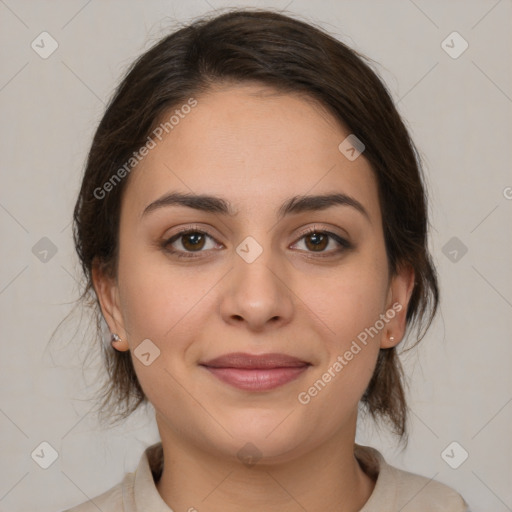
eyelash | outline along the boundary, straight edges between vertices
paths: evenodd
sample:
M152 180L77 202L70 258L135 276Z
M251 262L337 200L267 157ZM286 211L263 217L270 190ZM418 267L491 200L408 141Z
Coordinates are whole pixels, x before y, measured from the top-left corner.
M192 228L184 228L168 239L163 241L161 245L164 250L181 259L191 259L201 257L194 254L204 252L206 251L183 251L170 248L171 244L187 234L198 234L205 235L213 240L215 240L213 236L200 229ZM324 251L315 254L315 251L305 251L316 255L312 257L326 258L332 256L332 253L339 253L344 251L353 247L350 242L336 234L329 231L317 229L313 227L301 233L300 237L297 239L296 243L309 235L314 234L326 235L330 238L337 242L341 246L336 250L327 252L327 254L322 254Z

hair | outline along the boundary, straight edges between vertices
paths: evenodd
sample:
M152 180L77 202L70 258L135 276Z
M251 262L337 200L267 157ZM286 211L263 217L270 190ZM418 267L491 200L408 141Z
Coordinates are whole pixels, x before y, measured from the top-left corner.
M98 332L101 336L102 315L92 282L92 269L96 265L115 278L117 268L120 212L121 201L128 179L119 180L99 199L97 193L120 169L147 141L148 136L165 113L195 96L210 91L217 85L257 82L281 93L297 93L316 101L365 144L364 156L370 163L377 181L388 264L391 277L403 266L411 266L415 274L415 283L406 313L407 332L417 326L416 343L422 339L437 310L439 295L436 273L427 245L428 226L427 199L419 155L387 89L368 63L368 59L324 31L310 24L276 12L260 10L234 10L220 15L203 17L161 39L131 65L110 101L94 135L74 212L74 241L86 281L80 300L88 299L95 312ZM380 350L373 375L360 403L374 418L384 420L401 439L406 433L407 409L402 368L395 347ZM101 411L124 419L147 400L135 374L130 352L119 352L101 342L108 377L101 391Z

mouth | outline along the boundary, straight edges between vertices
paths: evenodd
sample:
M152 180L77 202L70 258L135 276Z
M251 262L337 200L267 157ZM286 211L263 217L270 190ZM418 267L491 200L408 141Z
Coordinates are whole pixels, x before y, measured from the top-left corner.
M220 380L237 388L249 391L267 391L281 386L296 379L312 365L308 362L285 354L266 354L258 355L242 353L231 353L199 364Z

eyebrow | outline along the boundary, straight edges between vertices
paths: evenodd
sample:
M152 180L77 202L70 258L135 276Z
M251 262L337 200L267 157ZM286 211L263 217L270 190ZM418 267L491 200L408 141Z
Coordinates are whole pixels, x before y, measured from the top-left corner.
M238 212L233 209L230 203L221 197L202 194L196 194L175 192L171 192L159 198L146 206L142 213L142 217L152 212L165 207L176 206L183 206L210 213L222 214L232 217L236 216ZM334 194L294 196L288 199L282 204L277 213L279 220L291 214L296 214L308 211L319 211L324 210L333 206L345 206L352 207L364 216L370 221L370 217L367 211L359 201L349 195L342 193L334 193Z

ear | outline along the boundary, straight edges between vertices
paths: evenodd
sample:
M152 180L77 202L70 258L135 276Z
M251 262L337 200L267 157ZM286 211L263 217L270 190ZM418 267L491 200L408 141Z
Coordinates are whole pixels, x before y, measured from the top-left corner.
M395 346L403 339L406 328L406 315L409 302L415 283L415 272L411 265L402 265L391 279L389 289L386 306L386 315L391 318L387 324L386 332L381 340L381 348L390 348Z
M92 268L92 280L94 289L100 305L103 316L108 325L110 332L118 335L122 339L116 343L115 349L121 351L126 351L130 349L127 341L126 332L120 306L119 293L116 279L108 275L103 265L94 261Z

